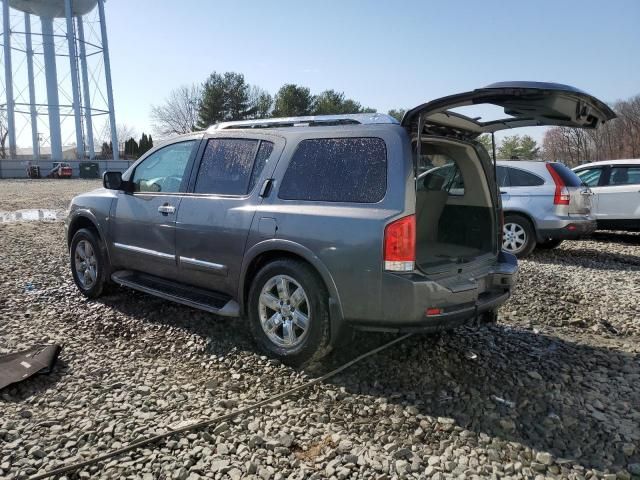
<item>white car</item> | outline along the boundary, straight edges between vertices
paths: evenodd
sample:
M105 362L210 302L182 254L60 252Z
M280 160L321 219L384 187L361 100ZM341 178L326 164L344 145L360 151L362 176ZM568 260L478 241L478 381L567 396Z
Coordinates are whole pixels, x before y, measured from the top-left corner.
M573 169L585 184L589 186L594 195L592 202L591 213L595 216L599 229L640 231L640 159L631 159L627 160L612 160L595 162L582 165Z

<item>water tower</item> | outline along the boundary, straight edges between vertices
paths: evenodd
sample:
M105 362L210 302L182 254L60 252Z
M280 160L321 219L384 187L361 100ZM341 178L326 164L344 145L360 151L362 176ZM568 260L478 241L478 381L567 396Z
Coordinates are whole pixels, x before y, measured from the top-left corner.
M113 148L113 158L118 161L118 148L104 5L104 0L1 0L3 16L3 30L4 98L0 97L0 109L6 112L7 138L6 158L16 158L17 146L32 144L33 159L40 159L41 147L50 148L51 160L63 160L63 142L76 145L74 155L77 159L94 158L95 142L110 138ZM97 137L95 127L101 120L103 125L102 138ZM31 23L34 16L39 17L39 22Z

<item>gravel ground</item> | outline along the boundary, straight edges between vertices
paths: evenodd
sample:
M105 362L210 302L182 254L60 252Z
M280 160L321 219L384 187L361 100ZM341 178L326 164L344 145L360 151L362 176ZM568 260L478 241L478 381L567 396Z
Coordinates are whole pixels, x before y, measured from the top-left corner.
M140 478L144 479L251 478L265 479L308 478L630 478L640 475L640 234L599 234L589 241L565 242L558 250L537 253L521 264L521 280L512 299L502 308L499 324L434 336L417 335L304 393L236 419L184 436L177 436L76 473L67 478ZM23 478L67 462L83 460L169 428L221 414L281 392L394 337L377 334L358 334L351 347L332 354L325 364L306 372L286 367L257 353L242 319L223 319L120 288L99 301L87 302L72 286L61 222L20 222L0 225L0 354L20 350L42 341L65 344L56 371L0 391L0 479ZM0 182L0 198L20 208L28 208L4 189L7 182ZM75 187L63 192L47 191L64 209ZM35 192L25 196L29 208L51 206L34 200L45 196ZM56 182L65 189L76 182Z
M0 213L4 211L8 212L23 209L42 208L58 210L65 210L68 206L71 199L76 195L102 186L102 180L70 179L41 179L37 180L19 179L2 179L0 183Z

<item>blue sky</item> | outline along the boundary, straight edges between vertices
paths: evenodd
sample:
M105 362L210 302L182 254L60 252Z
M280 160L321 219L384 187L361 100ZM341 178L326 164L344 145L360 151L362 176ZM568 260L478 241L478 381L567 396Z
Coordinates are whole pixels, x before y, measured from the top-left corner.
M247 81L274 93L284 82L306 85L315 93L332 88L384 113L391 108L415 106L423 101L505 80L538 80L571 84L610 102L640 93L640 0L539 0L532 2L488 0L480 1L274 1L196 1L109 0L106 5L117 121L134 127L138 133L150 130L150 105L161 103L170 90L182 84L204 81L211 71L234 71L244 73ZM520 133L532 133L540 139L541 130L521 129Z

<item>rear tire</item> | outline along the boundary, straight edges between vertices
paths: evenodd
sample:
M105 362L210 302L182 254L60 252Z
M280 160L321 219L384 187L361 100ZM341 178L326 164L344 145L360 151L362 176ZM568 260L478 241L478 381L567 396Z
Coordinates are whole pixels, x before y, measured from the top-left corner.
M321 358L330 352L330 322L327 291L321 279L311 267L300 261L289 259L281 259L267 264L258 272L251 285L248 301L248 319L253 337L261 350L289 365L300 366Z
M563 241L564 240L558 239L552 239L554 240L549 240L537 243L537 248L547 250L553 249L559 246Z
M109 267L105 248L95 231L91 229L84 228L78 230L73 237L70 248L70 264L73 278L76 285L82 294L91 299L99 297L103 292L109 281Z
M528 219L520 215L514 214L507 214L504 219L503 238L503 243L502 248L506 251L515 255L519 258L523 258L527 256L533 251L536 246L536 239L534 227Z

